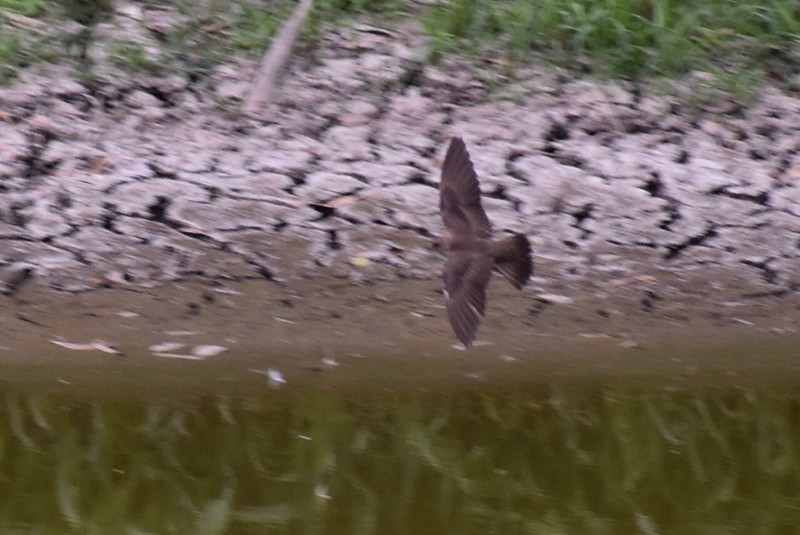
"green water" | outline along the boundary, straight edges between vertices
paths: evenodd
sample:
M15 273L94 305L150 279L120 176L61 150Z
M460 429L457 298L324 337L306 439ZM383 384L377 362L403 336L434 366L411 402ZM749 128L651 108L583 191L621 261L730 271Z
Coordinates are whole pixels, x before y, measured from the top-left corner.
M414 389L294 388L156 402L131 396L102 399L5 391L0 420L0 533L213 533L460 534L795 534L800 526L800 387L693 387L685 392L652 387L587 385L484 387L467 381L435 391Z

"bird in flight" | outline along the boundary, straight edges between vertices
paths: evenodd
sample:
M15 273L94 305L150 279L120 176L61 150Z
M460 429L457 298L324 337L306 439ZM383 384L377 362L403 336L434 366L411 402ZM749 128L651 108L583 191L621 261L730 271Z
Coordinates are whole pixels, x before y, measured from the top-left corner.
M500 239L493 239L491 225L481 203L478 180L464 142L461 138L453 137L442 166L442 174L439 188L441 213L446 233L433 241L433 246L446 252L446 260L443 275L447 314L454 333L466 347L472 346L477 329L486 307L486 291L493 269L497 269L516 288L521 290L533 272L530 242L524 234L517 234Z

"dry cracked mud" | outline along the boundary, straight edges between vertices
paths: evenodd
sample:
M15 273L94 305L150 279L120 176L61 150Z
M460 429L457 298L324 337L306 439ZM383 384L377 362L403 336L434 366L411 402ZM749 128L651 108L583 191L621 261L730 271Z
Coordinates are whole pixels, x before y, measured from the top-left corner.
M76 295L117 289L123 295L144 294L155 300L163 286L189 282L207 291L245 287L263 306L254 317L277 317L297 299L310 305L294 320L309 339L338 339L334 332L347 333L347 346L381 347L379 339L449 346L453 341L438 303L441 260L427 245L441 228L437 203L438 163L450 135L463 136L471 152L494 230L527 233L534 243L535 277L520 297L496 280L490 288L488 317L478 337L527 348L529 331L578 335L617 332L638 344L646 331L667 324L673 333L699 325L725 325L724 337L748 328L781 336L797 335L800 299L800 97L769 88L746 110L722 99L717 109L700 111L679 98L648 93L633 83L580 80L549 67L520 67L511 81L495 68L450 58L438 66L419 63L425 39L408 23L383 30L361 25L329 31L311 57L297 56L286 73L278 102L256 119L235 112L251 81L256 61L231 62L202 83L179 74L158 78L101 71L95 84L85 85L76 69L66 65L40 66L23 73L20 82L0 90L0 270L4 286L2 329L9 334L29 322L18 319L27 308L68 316ZM342 328L351 310L358 310L359 328Z

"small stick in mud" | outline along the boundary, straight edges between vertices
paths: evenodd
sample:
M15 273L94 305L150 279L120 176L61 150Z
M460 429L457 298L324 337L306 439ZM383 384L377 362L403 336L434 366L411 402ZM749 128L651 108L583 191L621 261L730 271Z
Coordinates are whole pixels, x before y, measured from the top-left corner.
M248 115L254 113L264 105L272 100L276 83L290 55L306 17L313 4L313 0L301 0L289 19L285 23L273 40L271 45L263 57L254 87L243 106L243 112Z

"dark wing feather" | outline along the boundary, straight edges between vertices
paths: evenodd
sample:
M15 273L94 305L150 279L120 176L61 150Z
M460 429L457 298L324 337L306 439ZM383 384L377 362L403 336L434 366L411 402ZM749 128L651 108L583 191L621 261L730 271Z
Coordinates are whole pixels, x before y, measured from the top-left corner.
M489 256L465 252L451 252L446 260L444 275L444 283L446 294L446 304L449 320L453 330L461 342L467 347L472 344L480 321L485 312L486 296L486 289L488 285L494 261Z
M461 208L456 192L450 187L443 184L440 187L440 211L445 227L451 234L465 236L472 234L472 225L462 209Z
M533 272L533 262L531 256L531 246L527 237L521 234L517 234L503 239L492 242L492 255L495 261L495 266L498 270L516 289L520 290L527 283Z
M460 213L455 216L465 218L469 223L471 232L477 237L486 238L490 237L492 232L491 225L486 214L481 205L481 196L477 176L462 138L454 137L451 141L442 168L442 176L440 184L440 204L445 225L451 232L459 232L460 228L450 228L446 209L452 213L454 205L458 207ZM449 219L453 221L455 215Z

